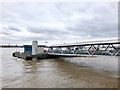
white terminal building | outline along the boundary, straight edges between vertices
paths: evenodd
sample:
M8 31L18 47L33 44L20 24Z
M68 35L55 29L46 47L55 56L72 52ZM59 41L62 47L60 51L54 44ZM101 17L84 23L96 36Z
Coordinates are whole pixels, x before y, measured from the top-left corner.
M31 53L32 55L43 54L45 53L45 45L38 45L38 42L36 41L32 41L32 45L24 45L24 52L27 53Z

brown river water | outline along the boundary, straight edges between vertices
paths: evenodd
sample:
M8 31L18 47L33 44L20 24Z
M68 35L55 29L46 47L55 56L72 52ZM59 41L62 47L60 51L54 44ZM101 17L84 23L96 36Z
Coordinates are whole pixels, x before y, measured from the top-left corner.
M49 59L43 59L36 61L27 61L13 57L12 56L12 52L16 51L23 51L23 48L0 48L0 51L2 51L0 57L0 67L2 67L0 71L0 78L2 82L0 85L3 88L117 88L118 86L118 57L109 56L105 56L87 57L77 57L69 58Z

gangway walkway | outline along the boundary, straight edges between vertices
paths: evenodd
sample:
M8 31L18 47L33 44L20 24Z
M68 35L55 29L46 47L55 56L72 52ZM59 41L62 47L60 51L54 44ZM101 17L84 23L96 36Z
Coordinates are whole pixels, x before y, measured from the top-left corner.
M109 40L99 41L83 42L73 43L63 44L59 44L55 45L47 46L48 50L48 54L57 55L63 56L61 55L68 56L82 56L86 55L90 56L97 55L104 55L119 56L120 54L120 40L118 39L114 39L116 40Z

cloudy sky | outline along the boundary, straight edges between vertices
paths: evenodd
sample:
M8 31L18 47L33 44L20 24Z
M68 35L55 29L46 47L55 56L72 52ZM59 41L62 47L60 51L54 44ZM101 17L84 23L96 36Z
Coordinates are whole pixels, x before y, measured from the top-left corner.
M52 3L48 2L36 2L38 3L32 2L16 2L10 3L2 3L1 5L0 14L2 18L1 17L0 24L0 40L3 42L0 44L6 44L10 43L17 44L26 44L31 43L32 40L37 40L41 43L45 43L46 42L50 43L54 41L61 42L61 43L66 42L76 42L88 40L96 40L111 39L118 38L118 8L117 3L109 2L81 2L58 2Z

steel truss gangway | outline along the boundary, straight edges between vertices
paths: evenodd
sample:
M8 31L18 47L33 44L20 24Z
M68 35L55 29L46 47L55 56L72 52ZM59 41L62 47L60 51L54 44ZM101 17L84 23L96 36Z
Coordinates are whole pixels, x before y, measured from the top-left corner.
M116 39L118 40L113 40L97 41L86 42L74 43L62 44L47 46L48 50L48 52L46 53L51 54L56 54L54 55L58 54L61 55L59 54L64 55L62 54L68 55L66 54L71 55L69 54L73 55L72 54L80 55L84 54L82 55L93 55L91 56L96 55L107 55L116 56L120 56L120 40Z

